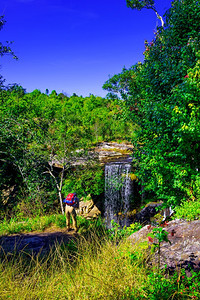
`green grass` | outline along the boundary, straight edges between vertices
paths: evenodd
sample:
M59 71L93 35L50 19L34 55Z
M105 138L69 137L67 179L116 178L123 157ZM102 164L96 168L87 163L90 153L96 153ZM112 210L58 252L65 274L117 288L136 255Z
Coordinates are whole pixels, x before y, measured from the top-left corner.
M150 266L149 262L151 257L147 248L139 247L130 243L126 238L130 234L139 229L139 225L125 228L121 231L115 223L112 230L106 230L101 219L90 221L78 216L79 236L76 240L72 240L67 244L56 245L45 255L32 256L30 253L10 253L6 254L2 252L0 258L0 299L14 299L18 300L37 299L54 299L83 300L88 299L137 300L144 299L155 300L200 299L200 273L191 273L192 276L188 277L183 269L175 273L170 277L165 270L158 270L157 266ZM10 222L4 221L0 227L1 232L8 234L12 232L21 232L35 230L43 230L49 226L65 227L65 217L62 215L53 215L38 218L23 220L23 224L12 220Z
M59 214L55 215L53 215L41 216L33 218L27 218L21 219L13 218L9 220L4 219L4 221L0 222L0 235L7 235L31 232L36 231L41 232L48 228L52 227L52 226L57 228L58 230L61 228L65 228L66 226L66 219L65 215ZM93 220L87 220L81 216L77 216L77 224L79 229L79 233L82 234L87 234L88 231L95 228L98 232L101 228L104 228L103 222L101 218Z
M24 254L2 257L0 261L0 295L1 300L8 299L18 300L53 299L84 300L89 299L110 299L114 300L129 299L135 300L146 299L152 300L187 299L200 299L200 273L187 277L184 271L175 274L171 277L167 276L162 272L158 273L148 265L149 258L148 254L134 246L125 239L117 245L109 239L105 238L99 239L95 233L90 232L90 236L81 238L75 242L71 241L69 245L57 245L55 250L50 251L46 257L35 257Z
M62 224L65 224L64 220L64 216L56 215L53 215L49 216L44 216L40 217L30 218L19 220L15 219L7 220L6 219L2 222L0 224L0 235L8 235L18 233L22 233L36 231L42 231L49 227L53 224L58 225L58 227L62 226Z

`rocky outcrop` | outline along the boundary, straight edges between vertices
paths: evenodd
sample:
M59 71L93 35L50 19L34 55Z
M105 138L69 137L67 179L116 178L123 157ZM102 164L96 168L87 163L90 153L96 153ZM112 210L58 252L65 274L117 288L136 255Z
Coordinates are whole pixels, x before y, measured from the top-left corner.
M104 163L109 162L121 160L131 160L131 155L133 151L133 146L134 145L125 143L127 144L122 143L122 144L114 142L101 142L95 149L95 153L99 154L98 155L99 161L104 164Z
M80 201L79 205L79 209L76 210L77 214L86 218L87 219L92 219L96 218L101 215L101 213L97 206L94 203L92 199L88 201Z
M139 212L135 215L134 220L136 222L143 223L141 224L146 224L150 223L152 217L156 215L159 212L155 209L163 204L161 203L163 202L150 202Z
M168 238L170 242L165 242L161 243L161 266L163 269L166 264L168 269L172 271L179 268L185 268L188 272L191 268L195 270L200 270L200 220L191 221L181 220L174 220L165 225L164 229L169 233ZM129 239L134 243L140 244L141 242L148 241L148 237L154 227L147 225L140 230L131 235ZM148 247L151 248L152 246L152 242L148 242ZM156 252L155 257L155 261L158 261L158 255Z
M135 214L134 219L133 217L134 222L138 222L144 225L149 224L158 224L165 220L165 219L169 217L173 214L173 211L170 207L159 211L156 209L161 206L164 203L161 201L159 202L149 202L142 210Z
M103 165L107 162L122 160L126 160L131 161L131 156L133 149L133 145L126 143L107 142L103 142L98 144L97 144L95 148L90 150L86 153L83 149L76 150L71 156L70 161L67 161L66 158L59 158L55 155L49 162L49 165L56 168L63 168L64 163L65 164L70 164L70 165L75 167L81 165L86 165L90 160L90 164L92 162L99 162Z

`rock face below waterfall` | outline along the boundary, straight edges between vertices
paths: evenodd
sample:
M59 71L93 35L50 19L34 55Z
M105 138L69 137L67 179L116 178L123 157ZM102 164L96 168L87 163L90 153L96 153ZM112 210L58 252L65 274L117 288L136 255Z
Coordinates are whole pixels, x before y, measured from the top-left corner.
M158 207L162 205L162 202L157 202L159 203L154 202L150 202L139 212L134 216L134 222L138 222L142 224L145 224L150 223L152 217L156 215L158 213L156 209Z
M161 245L161 267L167 266L168 269L172 271L176 269L181 267L187 270L191 268L195 270L200 270L200 220L191 221L181 220L174 220L169 222L165 229L169 233L168 237L171 243L163 242ZM137 232L133 233L129 238L134 244L146 241L148 241L148 236L152 231L153 227L150 228L146 225L141 229ZM152 243L149 241L149 248L151 248ZM156 256L154 261L158 261L158 257Z

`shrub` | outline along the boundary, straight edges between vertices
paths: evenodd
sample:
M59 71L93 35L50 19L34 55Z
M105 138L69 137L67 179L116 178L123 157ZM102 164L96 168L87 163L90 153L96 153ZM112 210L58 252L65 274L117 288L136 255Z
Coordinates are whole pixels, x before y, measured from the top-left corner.
M200 198L196 200L190 200L182 202L181 205L176 207L175 210L175 214L174 218L179 219L183 218L189 220L187 221L198 219L200 218Z

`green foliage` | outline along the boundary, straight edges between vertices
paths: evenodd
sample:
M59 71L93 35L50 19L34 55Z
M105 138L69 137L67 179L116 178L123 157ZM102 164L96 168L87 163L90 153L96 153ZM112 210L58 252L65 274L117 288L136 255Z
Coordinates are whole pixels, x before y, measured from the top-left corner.
M199 299L200 295L200 273L191 271L192 276L187 276L183 268L179 273L175 272L173 276L167 277L163 275L165 274L159 273L155 273L151 272L148 277L152 285L147 286L147 292L149 300L157 300L161 299L165 300L172 299Z
M25 218L19 215L9 220L5 219L0 223L0 235L7 235L23 233L36 231L40 232L44 230L53 226L57 228L66 228L66 219L65 215L59 214L54 215L38 216L30 218ZM91 234L91 232L95 232L97 236L105 235L106 231L105 226L103 220L99 218L92 220L88 220L81 216L77 216L77 220L78 230L79 234L86 236L87 234Z
M11 54L16 60L17 58L14 53L11 49L10 46L11 42L6 42L6 45L3 45L1 41L0 44L0 56L2 56L6 54ZM6 21L5 22L4 16L0 16L0 29L1 31L3 27Z
M38 216L34 218L13 218L8 221L9 220L4 219L4 221L0 223L0 235L8 235L12 234L28 232L37 231L42 231L47 228L49 227L53 224L60 225L60 216L58 215L52 215L50 216L42 216L40 217Z
M188 0L182 1L174 0L170 9L165 15L165 26L158 28L154 39L149 43L145 41L144 63L134 66L111 78L105 87L110 91L121 93L121 97L125 100L130 120L138 125L134 141L135 173L143 187L144 192L154 192L157 198L163 200L167 205L176 206L182 201L198 199L197 189L192 188L198 177L200 140L199 110L200 88L199 76L200 72L199 24L200 8L195 0ZM145 1L138 1L144 6ZM126 85L126 90L121 89ZM129 1L133 4L137 1Z
M103 171L98 165L92 167L89 149L93 148L97 143L105 140L109 141L131 136L131 127L125 121L121 126L121 121L120 117L123 110L120 106L119 100L106 99L92 95L85 98L74 95L71 97L67 97L62 94L58 94L54 91L50 94L41 93L39 90L35 90L31 93L27 93L23 88L17 85L13 85L5 89L0 89L0 145L1 149L0 156L1 163L0 176L0 188L2 195L0 199L0 204L3 213L8 213L12 215L13 208L16 207L15 211L31 216L31 206L35 215L50 212L58 206L58 198L56 190L55 178L59 184L61 177L61 171L64 167L64 181L63 194L68 193L75 189L83 196L90 193L94 195L98 195L102 193L104 188ZM3 199L3 192L11 187L15 187L15 192L12 196L12 202L9 197L7 203ZM75 161L79 161L82 157L87 163L87 167L79 167L74 171L72 165ZM56 171L53 167L54 164L58 164L60 169Z
M180 219L185 219L189 221L197 219L200 219L200 198L194 201L190 200L182 202L180 205L180 206L175 207L175 214L173 218Z
M160 227L156 227L158 228L153 228L152 233L153 237L157 239L158 240L158 244L161 244L159 243L166 241L164 242L169 242L168 238L168 234L169 234L167 231Z
M163 25L164 27L164 23L163 19L158 13L155 7L155 1L153 0L126 0L127 4L127 7L134 9L136 9L140 11L140 10L144 9L144 8L153 10L156 14L157 18L161 20L162 27Z
M79 198L87 196L89 194L93 194L91 195L97 196L103 193L104 191L104 171L102 167L97 164L96 165L92 165L88 164L88 165L74 168L74 170L68 173L67 178L64 180L63 187L62 191L64 195L66 195L71 192L76 192L79 196Z
M101 217L89 220L81 216L77 216L77 220L78 232L81 236L87 237L86 238L94 234L94 235L100 239L104 238L107 234L105 225L103 220Z
M151 250L152 253L155 252L155 249L158 249L158 272L160 272L160 257L161 243L165 241L171 243L168 238L168 235L169 233L161 227L155 227L157 228L153 228L152 233L150 233L148 237L150 243L151 241L152 245Z
M111 222L111 229L108 229L108 234L110 239L115 242L117 243L121 240L129 236L135 232L142 228L142 225L138 223L134 223L127 227L127 226L122 227L124 228L120 228L120 225L113 220Z
M55 217L55 219L54 223L56 227L61 228L65 228L66 226L66 219L65 215L59 214L61 215L57 214Z
M2 44L4 43L0 42L0 56L4 56L4 55L8 54L12 56L13 56L14 59L17 59L16 55L14 53L11 49L10 46L12 43L7 41L6 44ZM0 31L1 31L3 27L6 22L4 18L4 16L0 16ZM0 73L0 88L3 87L4 81L5 81Z
M154 4L154 0L127 0L126 3L127 1L127 6L131 8L134 8L140 10L143 8L151 9L154 8L155 2Z

